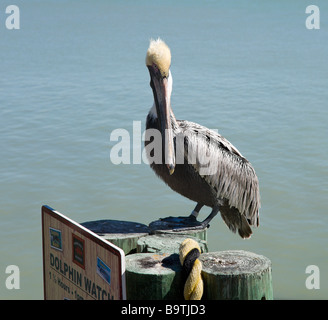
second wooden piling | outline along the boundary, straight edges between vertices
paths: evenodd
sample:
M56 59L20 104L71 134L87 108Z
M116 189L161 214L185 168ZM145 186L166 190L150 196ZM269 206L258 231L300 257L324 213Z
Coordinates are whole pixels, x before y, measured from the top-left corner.
M251 252L239 250L226 251L206 253L201 255L200 259L202 263L202 275L204 282L204 298L208 300L273 300L273 295L271 265L271 261L266 257Z
M183 282L181 276L181 268L178 254L174 254L142 253L137 254L133 254L126 257L126 284L127 300L183 300Z

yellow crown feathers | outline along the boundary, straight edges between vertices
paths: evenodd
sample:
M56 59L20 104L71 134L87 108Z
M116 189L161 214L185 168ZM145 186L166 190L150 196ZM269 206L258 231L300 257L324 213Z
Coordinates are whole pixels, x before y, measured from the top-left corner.
M155 64L161 73L162 77L166 77L169 75L169 71L171 63L171 53L169 47L165 44L166 43L159 38L156 40L151 39L149 47L147 51L146 60L146 65L151 67L154 63Z

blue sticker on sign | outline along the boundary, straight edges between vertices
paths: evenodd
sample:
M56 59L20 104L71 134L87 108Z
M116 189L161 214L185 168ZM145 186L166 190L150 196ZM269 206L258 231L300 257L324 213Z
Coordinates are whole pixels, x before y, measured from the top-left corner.
M110 284L111 278L111 270L98 256L97 259L97 273L109 284Z
M53 228L49 227L50 235L50 246L55 249L63 251L62 250L62 240L61 231Z

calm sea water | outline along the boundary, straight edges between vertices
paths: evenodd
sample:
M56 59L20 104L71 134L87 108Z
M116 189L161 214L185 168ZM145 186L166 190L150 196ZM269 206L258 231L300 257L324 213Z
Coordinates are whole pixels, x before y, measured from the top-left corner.
M20 30L7 30L5 26L7 1L0 3L0 242L0 299L43 299L41 221L41 205L47 204L78 222L100 219L116 219L148 223L164 216L189 214L195 204L166 188L146 164L113 165L110 158L110 149L117 142L109 140L113 129L123 128L131 132L132 151L132 121L140 121L144 129L146 115L152 104L152 94L144 61L150 38L160 36L170 45L173 57L171 70L174 80L172 102L176 118L191 120L217 130L238 148L252 163L259 177L262 202L260 225L250 240L243 240L230 232L219 217L214 220L208 233L210 251L243 249L267 256L272 261L274 296L281 299L328 299L328 238L327 234L328 176L328 92L328 2L316 0L320 10L320 30L307 30L305 25L307 1L216 1L121 1L18 1L14 3L20 7ZM7 290L5 267L12 264L20 268L20 290ZM307 265L317 265L320 271L320 290L308 290L305 285ZM205 217L210 209L203 208L201 217Z

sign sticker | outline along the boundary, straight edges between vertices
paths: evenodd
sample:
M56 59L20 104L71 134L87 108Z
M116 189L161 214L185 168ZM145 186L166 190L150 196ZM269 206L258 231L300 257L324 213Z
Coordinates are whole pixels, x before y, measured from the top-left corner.
M97 258L97 273L109 284L110 284L111 276L111 271L109 267L98 257Z
M73 262L75 263L82 268L85 269L85 255L84 244L84 240L83 240L74 234L72 236L73 258Z
M61 231L53 228L49 227L50 237L50 246L55 249L63 251L62 250L62 242Z

